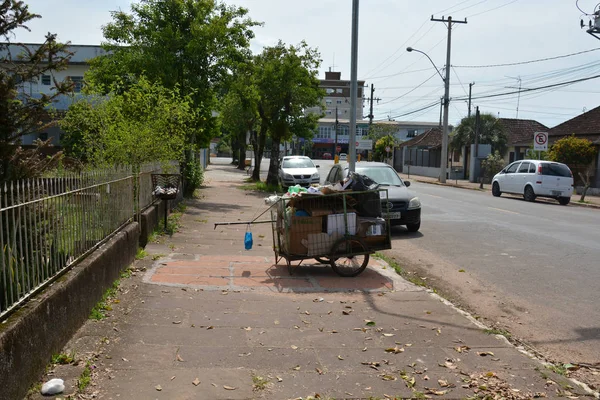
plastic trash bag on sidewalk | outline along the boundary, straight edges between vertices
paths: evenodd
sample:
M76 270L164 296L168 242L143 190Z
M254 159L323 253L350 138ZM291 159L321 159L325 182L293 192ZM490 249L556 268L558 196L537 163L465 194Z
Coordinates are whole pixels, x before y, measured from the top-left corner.
M253 240L252 233L250 229L250 225L248 225L247 230L245 234L244 243L246 251L247 250L251 250L253 245Z

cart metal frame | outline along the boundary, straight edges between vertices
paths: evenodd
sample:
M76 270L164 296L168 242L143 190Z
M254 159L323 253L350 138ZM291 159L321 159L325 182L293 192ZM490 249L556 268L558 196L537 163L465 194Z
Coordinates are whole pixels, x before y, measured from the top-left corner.
M365 270L368 264L370 255L377 251L391 248L390 224L388 219L384 219L385 234L374 236L359 237L358 232L360 228L358 221L366 217L358 212L361 205L367 199L370 217L374 220L381 221L382 209L382 204L387 205L388 194L386 189L378 189L359 192L347 191L324 195L315 195L304 193L300 196L289 198L281 198L271 210L271 217L273 237L273 248L277 265L284 258L290 275L294 273L292 262L299 261L298 266L306 259L313 259L322 264L328 264L339 276L350 277L357 276ZM342 214L343 233L335 233L328 235L318 225L318 219L311 221L306 221L314 231L306 232L296 230L295 218L303 218L296 214L296 208L301 209L308 204L313 207L323 206L318 216L322 218L329 215L335 215L335 220L339 221ZM307 244L307 252L297 251L300 245L298 240ZM321 213L328 208L333 209L332 213ZM314 219L315 215L304 215ZM311 242L310 234L315 240ZM336 225L337 231L341 226ZM349 224L354 219L354 224ZM314 249L310 248L313 243Z

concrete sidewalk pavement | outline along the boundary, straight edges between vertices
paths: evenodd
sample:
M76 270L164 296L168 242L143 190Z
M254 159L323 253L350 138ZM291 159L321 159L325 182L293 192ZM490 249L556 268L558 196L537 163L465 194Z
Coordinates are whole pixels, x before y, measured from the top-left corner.
M134 275L121 281L117 298L111 301L107 318L86 323L65 349L90 360L91 382L80 398L117 399L293 399L319 395L321 399L431 398L460 399L470 398L509 399L553 398L584 392L570 381L546 368L539 362L510 345L503 337L484 333L484 327L435 295L402 279L385 263L374 259L364 273L354 278L340 278L328 267L309 260L297 267L291 277L283 261L275 265L270 224L253 225L254 249L244 251L245 224L213 228L216 221L249 221L265 210L264 195L240 190L245 174L228 165L211 165L206 172L207 181L201 199L188 201L179 232L147 247L148 256L133 265ZM74 393L79 374L73 372L72 366L57 366L49 377L66 378L67 393Z
M473 183L466 180L452 180L448 179L445 184L439 182L439 179L431 177L415 175L410 175L403 173L397 173L404 180L414 181L424 183L474 190L483 190L491 193L491 185L487 184L483 184L483 189L480 189L480 183ZM600 197L598 196L587 195L584 203L579 202L580 195L574 194L571 199L570 206L580 206L592 208L600 208ZM536 201L547 201L556 203L555 199L537 198ZM503 194L503 196L512 196L523 197L517 195L507 194Z

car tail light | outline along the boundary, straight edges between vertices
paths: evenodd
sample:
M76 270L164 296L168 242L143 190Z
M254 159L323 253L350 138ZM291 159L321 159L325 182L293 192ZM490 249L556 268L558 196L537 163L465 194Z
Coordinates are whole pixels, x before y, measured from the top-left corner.
M537 175L542 175L542 166L540 163L538 166Z

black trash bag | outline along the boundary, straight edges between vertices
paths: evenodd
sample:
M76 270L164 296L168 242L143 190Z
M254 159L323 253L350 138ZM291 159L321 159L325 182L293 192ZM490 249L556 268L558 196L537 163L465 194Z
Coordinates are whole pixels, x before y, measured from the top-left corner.
M375 189L377 188L379 184L371 179L371 178L365 175L360 174L353 172L348 175L352 179L351 188L352 191L365 191Z

